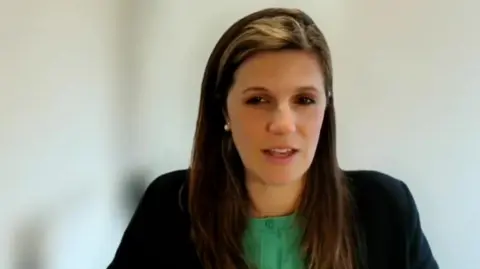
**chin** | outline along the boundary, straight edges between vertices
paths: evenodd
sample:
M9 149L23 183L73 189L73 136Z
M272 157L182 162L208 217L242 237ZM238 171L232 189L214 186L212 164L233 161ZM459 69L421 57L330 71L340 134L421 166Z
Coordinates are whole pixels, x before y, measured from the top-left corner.
M304 173L305 172L301 173L293 171L285 171L285 169L278 169L272 170L274 169L267 169L255 174L259 175L259 179L263 184L268 185L275 185L279 186L283 185L287 185L295 183L300 182L303 177Z

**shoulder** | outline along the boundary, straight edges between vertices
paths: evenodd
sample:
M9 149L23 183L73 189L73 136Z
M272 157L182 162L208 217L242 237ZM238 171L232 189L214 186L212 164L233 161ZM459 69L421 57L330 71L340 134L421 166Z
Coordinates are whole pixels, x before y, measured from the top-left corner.
M397 268L390 266L390 262L396 264L395 266L402 265L399 268L439 269L432 253L427 239L422 229L419 213L413 196L408 186L402 181L392 176L376 171L346 171L345 174L350 186L356 214L356 225L362 230L369 258L373 262L383 263L386 268Z
M188 176L188 170L185 169L168 172L157 177L149 184L144 194L143 199L144 204L160 209L165 215L169 213L178 213L184 210L187 205L186 201L188 194L187 188Z
M187 170L179 170L164 174L158 177L149 184L140 201L122 237L112 262L108 268L116 269L119 268L139 268L140 264L158 265L162 268L174 263L179 263L173 258L179 252L188 250L189 234L189 221L187 213L183 210L182 199L182 191L188 176ZM162 259L158 259L161 252Z
M398 206L407 206L411 195L407 185L402 181L390 175L378 171L366 170L357 170L355 171L346 171L345 174L352 188L352 193L356 199L369 199L370 201L381 200L385 202L390 201Z
M145 214L145 215L153 218L153 222L157 222L157 227L162 227L166 228L173 223L181 221L183 222L187 221L186 217L188 216L187 210L187 203L188 191L186 187L188 180L188 170L176 170L161 175L156 178L149 184L137 209L137 213L140 210L144 210L149 213ZM165 219L173 220L170 222L166 222ZM177 228L175 226L169 228Z
M145 226L151 228L168 227L170 222L166 222L164 219L179 220L184 214L182 197L186 197L183 190L188 177L188 173L187 170L178 170L176 171L168 172L154 179L147 187L137 207L130 224L134 223L136 220L141 219Z
M159 176L152 181L149 185L147 190L153 192L157 192L168 193L177 190L187 181L188 177L188 169L183 169L181 170L176 170L165 173Z
M384 222L389 221L392 228L402 229L410 217L412 213L417 213L412 194L406 184L402 181L390 175L377 171L359 170L357 171L348 171L345 173L351 187L351 194L357 210L361 218L367 223Z

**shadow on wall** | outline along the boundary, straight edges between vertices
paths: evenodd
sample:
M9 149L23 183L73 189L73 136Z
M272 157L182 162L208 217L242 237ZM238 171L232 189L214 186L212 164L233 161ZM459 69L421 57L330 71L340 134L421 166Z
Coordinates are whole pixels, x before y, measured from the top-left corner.
M148 172L141 170L133 172L123 186L122 190L121 201L121 206L126 209L126 210L129 215L133 214L145 191L148 186L149 182L147 179Z
M85 251L84 247L88 244L93 243L103 244L103 238L97 239L89 238L88 234L95 236L95 230L103 224L102 219L97 216L105 213L100 205L87 194L78 196L73 202L66 202L59 205L48 206L46 210L37 212L17 222L11 240L13 264L12 269L50 269L53 261L54 268L61 268L56 263L62 264L76 262L78 258L89 253L76 253ZM132 216L148 185L147 174L142 171L137 171L131 175L121 188L121 193L118 206L127 222ZM62 244L67 244L67 250L63 249ZM96 261L85 261L89 264ZM81 246L71 246L77 243ZM79 256L69 256L73 253ZM65 256L63 258L57 255Z
M46 255L43 251L45 250L44 244L46 241L47 228L46 217L36 216L20 223L23 224L19 226L14 235L13 245L14 257L14 269L46 269L46 263L45 259Z

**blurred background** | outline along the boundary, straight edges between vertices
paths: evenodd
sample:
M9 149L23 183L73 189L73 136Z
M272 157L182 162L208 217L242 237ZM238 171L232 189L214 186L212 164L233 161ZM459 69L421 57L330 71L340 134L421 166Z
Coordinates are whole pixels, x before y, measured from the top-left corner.
M329 40L333 55L340 163L346 169L377 169L404 180L412 190L421 213L422 224L442 269L480 269L480 173L476 167L480 161L480 4L473 0L444 1L430 0L377 1L329 0L318 1L218 0L189 1L185 0L42 0L0 0L0 269L84 269L105 268L112 258L124 229L146 185L157 176L170 170L186 168L189 160L198 104L201 77L209 54L221 34L240 17L264 7L281 6L302 8L314 18Z

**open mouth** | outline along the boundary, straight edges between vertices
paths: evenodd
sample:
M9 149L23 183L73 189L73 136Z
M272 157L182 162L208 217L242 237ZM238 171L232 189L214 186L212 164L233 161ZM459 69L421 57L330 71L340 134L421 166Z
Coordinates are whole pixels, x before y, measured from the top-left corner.
M291 148L270 148L272 149L267 149L263 150L263 153L268 156L270 157L283 159L285 158L289 158L296 154L298 151L297 149Z

